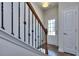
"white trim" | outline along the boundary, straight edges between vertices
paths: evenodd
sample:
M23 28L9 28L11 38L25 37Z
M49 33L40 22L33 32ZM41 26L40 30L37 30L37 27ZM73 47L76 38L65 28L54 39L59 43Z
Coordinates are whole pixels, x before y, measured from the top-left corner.
M0 38L1 38L11 43L21 47L28 50L32 51L34 53L38 53L36 54L44 56L45 54L34 48L24 42L23 42L19 39L18 39L11 35L7 33L2 30L0 30Z

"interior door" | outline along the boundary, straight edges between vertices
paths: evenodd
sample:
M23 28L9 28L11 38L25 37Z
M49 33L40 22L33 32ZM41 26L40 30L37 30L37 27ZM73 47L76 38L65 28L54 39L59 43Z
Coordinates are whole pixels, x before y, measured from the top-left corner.
M64 14L63 17L64 15L63 22L64 23L63 26L64 33L63 31L64 37L63 35L64 39L64 44L63 42L64 48L64 52L75 54L76 54L76 26L77 14L77 10L75 9L68 9L70 10L65 10L63 14Z

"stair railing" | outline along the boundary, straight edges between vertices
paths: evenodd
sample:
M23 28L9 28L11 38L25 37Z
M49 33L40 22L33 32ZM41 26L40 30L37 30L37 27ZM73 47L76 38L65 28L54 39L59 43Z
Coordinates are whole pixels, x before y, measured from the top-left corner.
M33 7L30 2L0 2L0 15L1 13L0 18L0 28L1 26L0 30L1 29L5 31L9 34L12 35L20 40L25 43L37 49L41 48L44 44L44 47L43 48L45 49L45 53L48 54L47 41L47 29L45 29L45 28L40 20L40 19L36 13ZM40 50L41 52L41 49Z

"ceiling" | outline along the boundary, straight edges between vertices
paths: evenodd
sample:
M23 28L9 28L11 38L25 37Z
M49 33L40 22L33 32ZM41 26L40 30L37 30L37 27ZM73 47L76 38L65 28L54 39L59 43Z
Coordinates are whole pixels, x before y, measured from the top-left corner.
M42 3L40 2L32 2L34 3L40 8L43 10L49 9L50 8L54 8L52 7L57 6L58 3L56 2L48 2L49 6L46 8L42 7Z

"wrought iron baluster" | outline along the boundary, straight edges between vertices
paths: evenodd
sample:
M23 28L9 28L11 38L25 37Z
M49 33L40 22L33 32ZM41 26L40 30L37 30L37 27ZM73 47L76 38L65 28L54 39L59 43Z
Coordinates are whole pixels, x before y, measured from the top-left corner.
M14 35L13 30L13 2L11 2L11 34Z
M39 23L39 48L41 48L41 25ZM41 51L41 50L40 49L40 51Z
M20 34L20 1L18 4L18 38L21 39Z
M38 23L38 49L39 47L39 21Z
M1 28L5 30L4 25L4 5L2 1L1 3Z
M42 38L41 43L43 43L43 27L42 30Z
M33 13L32 16L32 47L33 45L33 31L34 33L33 26Z
M30 44L30 9L28 7L28 44Z
M41 34L40 36L41 32L41 30L40 32L41 28L39 23L39 37L40 35L39 40L39 44L41 49Z
M42 31L41 28L42 30L41 26L40 24L40 44L42 49Z
M26 40L26 5L25 7L26 3L24 1L24 43Z
M35 19L35 49L36 47L36 17Z

